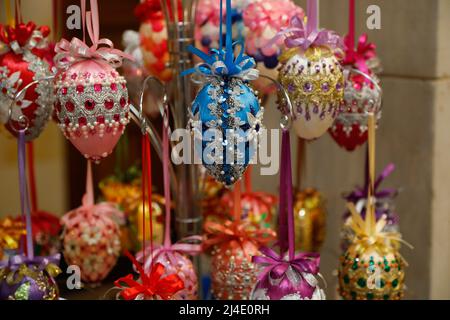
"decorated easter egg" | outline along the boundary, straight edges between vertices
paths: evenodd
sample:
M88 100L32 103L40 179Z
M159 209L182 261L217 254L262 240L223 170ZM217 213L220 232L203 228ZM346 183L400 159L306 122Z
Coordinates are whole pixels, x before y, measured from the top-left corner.
M231 78L227 80L213 79L202 88L193 102L190 114L189 126L194 135L196 151L208 173L218 181L226 185L232 185L241 178L250 161L255 154L255 147L258 135L263 127L262 123L264 108L260 106L258 98L254 90L245 82L238 78Z
M225 27L223 29L223 34L220 36L220 1L210 0L199 0L197 5L195 19L195 38L197 47L201 48L205 52L209 52L210 49L219 47L220 37L225 38ZM248 31L244 24L243 15L248 5L252 1L246 0L232 0L231 21L232 19L232 35L233 41L243 41L246 37ZM223 23L225 26L226 7L227 6L223 5L224 18Z
M185 254L175 251L165 251L160 248L155 248L153 254L154 259L150 258L152 257L149 248L146 248L146 256L148 257L143 265L145 273L149 273L152 267L152 264L161 264L166 268L162 276L168 276L171 274L175 274L184 282L184 288L179 291L170 297L171 300L194 300L198 299L198 279L192 262ZM138 262L142 261L143 257L142 251L137 253L136 257Z
M60 127L65 135L86 158L97 162L106 157L112 152L120 137L129 121L129 104L128 93L125 79L119 75L115 69L108 64L93 60L85 60L72 65L69 69L58 74L55 81L56 99L55 107Z
M283 40L279 38L274 39L279 31L288 26L292 17L296 16L300 18L304 18L304 11L291 0L265 0L252 2L247 6L243 12L243 22L248 31L246 35L246 53L254 58L257 64L257 67L261 74L276 79L278 74L277 67L279 62L278 59L282 51L283 45ZM257 79L255 82L255 86L260 92L265 93L271 92L271 88L265 80Z
M60 252L61 247L60 234L61 230L60 219L53 214L43 211L37 211L32 213L31 217L33 238L34 250L35 253L40 256L46 256L55 254ZM18 216L15 220L17 224L22 221L22 217Z
M230 241L214 248L211 252L211 288L212 294L216 299L223 300L249 300L251 292L257 280L258 269L253 263L251 259L252 256L259 254L259 250L254 243L247 241L241 244L236 241Z
M293 260L289 261L287 254L284 258L279 258L278 254L274 251L268 248L262 248L261 251L265 256L254 256L253 261L257 263L262 269L262 273L258 275L258 280L251 294L251 300L326 300L323 290L319 286L317 276L319 272L319 264L320 258L319 254L311 253L298 253Z
M382 93L380 81L377 75L381 70L381 64L377 56L375 44L369 43L367 34L364 34L359 37L356 48L349 34L344 39L345 46L345 54L342 63L346 71L346 83L344 91L344 101L341 111L332 127L329 131L334 140L342 147L349 151L353 150L367 141L367 113L374 113L377 121L381 118L381 107Z
M341 146L349 151L353 150L367 141L367 113L374 113L377 121L381 118L381 106L382 92L380 86L380 81L373 72L370 76L362 73L352 68L347 74L346 82L344 92L344 103L341 108L341 111L337 117L333 125L330 129L330 133L334 140Z
M405 273L404 275L405 262L395 248L384 246L369 246L361 247L359 243L355 243L350 246L345 254L340 257L339 270L338 272L339 286L338 292L343 299L350 300L398 300L402 298L404 294L404 285Z
M37 257L30 259L22 255L9 257L9 263L4 263L0 268L0 300L58 300L59 296L59 292L58 287L54 279L61 271L58 266L59 262L59 254L48 257Z
M47 80L38 82L27 89L24 94L15 100L17 94L28 85L35 81L49 77L53 74L50 65L46 60L46 55L49 51L48 38L50 31L47 26L37 27L32 21L26 24L20 23L13 27L6 27L0 24L0 123L5 124L6 128L16 137L18 130L26 128L25 139L30 141L38 137L43 130L52 113L54 96L51 83Z
M297 48L293 48L286 51L280 57L281 64L278 79L279 81L287 91L293 107L293 125L298 135L303 138L309 140L317 138L324 134L332 125L338 113L344 97L344 79L343 70L333 51L326 47L313 46L309 48L304 52ZM289 109L285 98L280 93L279 98L279 107L283 113L289 113Z
M90 206L85 205L68 213L62 217L61 222L63 226L63 251L64 257L68 265L75 265L79 266L81 273L81 279L86 282L96 284L103 280L109 273L116 263L121 251L120 242L120 230L118 224L114 219L118 217L122 217L122 213L113 204L105 203L101 203L96 205Z
M322 245L325 239L326 227L326 213L325 202L322 195L317 190L309 188L296 193L295 197L294 208L295 240L295 245L296 249L306 252L319 252Z
M166 66L169 61L169 56L167 40L167 30L164 16L162 10L160 0L144 0L135 8L135 14L141 22L141 25L139 30L140 36L140 44L144 65L150 74L158 78L163 81L169 81L172 76L171 70Z

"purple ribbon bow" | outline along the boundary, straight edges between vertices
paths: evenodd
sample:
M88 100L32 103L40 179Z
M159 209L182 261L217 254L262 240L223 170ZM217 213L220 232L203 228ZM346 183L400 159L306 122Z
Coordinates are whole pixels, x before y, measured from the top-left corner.
M304 51L313 46L323 46L328 47L332 50L340 49L344 50L344 44L341 37L333 31L324 29L310 28L308 26L300 17L295 16L291 19L289 28L284 28L268 43L272 45L278 41L280 37L285 37L285 43L286 47L290 48L301 47Z
M399 190L392 188L388 188L380 190L377 190L380 185L386 177L387 178L394 170L396 166L392 163L388 164L377 178L374 185L374 197L377 199L381 199L392 198L396 196ZM368 175L366 174L365 184L363 188L359 187L355 187L357 188L349 194L344 197L348 202L352 202L356 205L359 201L367 198L368 190L369 186ZM380 208L376 208L376 219L380 219L385 210L380 210ZM346 218L351 214L347 211L345 216ZM365 212L365 208L362 213L364 217Z
M299 253L291 260L285 259L272 249L264 247L259 250L264 256L253 256L252 261L256 264L260 264L265 265L265 269L259 274L258 279L260 281L271 274L275 278L281 278L287 271L290 266L300 274L305 273L316 275L319 273L320 255L319 253Z
M12 270L16 270L23 264L30 266L37 266L39 270L44 270L48 264L54 264L58 266L60 261L61 256L60 252L55 254L50 256L38 256L31 258L26 257L28 256L23 255L19 255L11 256L8 261L0 262L0 268L8 267Z

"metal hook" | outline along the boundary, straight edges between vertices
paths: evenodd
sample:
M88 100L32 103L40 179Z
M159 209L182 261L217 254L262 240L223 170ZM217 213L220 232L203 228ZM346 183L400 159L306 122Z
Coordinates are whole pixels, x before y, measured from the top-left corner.
M289 96L286 90L281 84L280 82L269 76L261 74L260 77L267 79L273 82L277 87L278 91L280 91L283 95L286 100L289 110L289 114L283 115L280 121L280 127L284 130L285 130L289 129L291 122L291 118L294 118L294 113L292 104Z
M12 102L8 109L8 122L12 130L18 133L21 131L27 131L30 125L30 120L24 114L20 115L16 122L12 117L13 109L17 102L22 99L28 89L42 81L49 81L54 79L56 76L52 75L35 80L29 83L23 88L18 92L15 95ZM17 128L15 123L19 126Z

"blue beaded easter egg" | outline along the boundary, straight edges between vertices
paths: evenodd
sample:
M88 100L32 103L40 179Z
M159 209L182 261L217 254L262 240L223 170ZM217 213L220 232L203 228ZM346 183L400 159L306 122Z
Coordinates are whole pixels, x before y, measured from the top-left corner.
M264 108L260 104L257 94L248 83L237 77L211 77L199 92L192 104L189 123L190 129L194 132L195 150L209 174L227 186L234 184L241 178L249 163L256 153L257 138L263 127L262 123Z

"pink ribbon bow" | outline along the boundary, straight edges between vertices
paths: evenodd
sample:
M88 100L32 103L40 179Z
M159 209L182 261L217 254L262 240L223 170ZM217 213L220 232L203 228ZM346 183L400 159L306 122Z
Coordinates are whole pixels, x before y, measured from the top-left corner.
M350 35L347 35L344 40L346 48L345 53L345 58L342 65L354 65L357 69L366 74L369 75L370 73L367 63L367 61L371 59L376 57L376 44L368 42L368 34L364 34L359 37L358 42L356 49L351 47L351 40Z
M316 253L299 253L291 260L286 260L273 250L269 248L265 247L259 250L264 256L253 256L252 261L256 264L261 264L265 266L264 270L259 274L258 279L261 281L270 274L275 278L281 278L287 271L290 266L301 274L306 273L315 275L319 273L320 254Z
M294 16L291 20L290 26L288 28L284 28L270 41L270 45L277 42L280 37L285 37L285 45L289 48L301 47L304 51L313 46L326 46L333 50L339 49L343 50L344 46L342 38L333 31L324 29L320 29L308 28L304 21L299 16Z
M85 60L94 60L107 63L114 68L120 67L124 58L134 61L134 58L130 55L120 50L114 48L114 46L111 40L105 38L99 39L99 21L97 0L91 0L91 11L85 12L85 0L82 0L82 6L83 28L85 18L89 36L92 42L92 46L89 47L84 41L74 37L70 42L64 39L57 43L55 49L56 53L55 60L57 67L61 69L65 69L78 62Z

